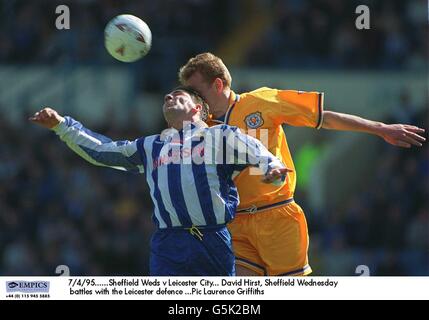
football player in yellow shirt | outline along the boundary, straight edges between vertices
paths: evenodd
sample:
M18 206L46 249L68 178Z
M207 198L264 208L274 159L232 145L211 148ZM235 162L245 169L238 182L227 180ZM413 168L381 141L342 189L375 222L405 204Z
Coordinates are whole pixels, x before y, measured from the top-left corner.
M401 147L421 146L426 139L420 135L425 130L415 126L402 124L387 124L368 120L352 115L323 110L323 93L261 88L250 92L238 94L231 90L231 75L221 59L210 53L202 53L190 59L179 71L179 81L184 85L191 86L203 96L210 106L213 123L224 123L238 127L247 133L250 128L256 131L256 138L261 138L260 134L268 135L268 149L282 161L289 168L294 168L286 137L281 125L304 126L316 128L365 132L379 136L389 143ZM303 211L293 198L296 182L295 172L289 173L288 178L282 185L277 186L260 183L260 177L250 174L249 169L245 169L234 180L239 192L240 202L236 217L229 225L232 235L235 254L237 275L258 275L281 276L306 275L312 272L308 261L308 233L306 221Z

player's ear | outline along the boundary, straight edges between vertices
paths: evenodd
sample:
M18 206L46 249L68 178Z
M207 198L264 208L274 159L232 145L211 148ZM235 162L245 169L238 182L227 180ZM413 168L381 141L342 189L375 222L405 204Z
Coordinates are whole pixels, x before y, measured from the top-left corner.
M200 104L195 104L195 105L192 109L192 114L194 115L198 113L199 111L201 114L202 109L202 105Z
M214 82L213 86L214 84L217 93L219 94L223 92L224 86L222 79L218 78L215 78Z

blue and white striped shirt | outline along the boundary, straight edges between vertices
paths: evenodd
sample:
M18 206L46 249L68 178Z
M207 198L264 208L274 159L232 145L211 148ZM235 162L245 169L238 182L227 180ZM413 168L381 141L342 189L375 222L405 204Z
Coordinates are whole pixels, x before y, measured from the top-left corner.
M114 141L102 135L93 132L86 128L79 122L65 116L65 120L53 129L72 150L92 164L138 173L146 172L146 178L154 205L154 221L158 228L202 226L212 226L226 224L234 217L239 202L237 190L232 180L233 175L249 165L256 165L266 174L269 169L284 167L279 159L275 157L257 140L240 132L238 128L225 125L216 126L209 128L203 123L189 123L180 131L169 129L160 134L140 138L133 141Z

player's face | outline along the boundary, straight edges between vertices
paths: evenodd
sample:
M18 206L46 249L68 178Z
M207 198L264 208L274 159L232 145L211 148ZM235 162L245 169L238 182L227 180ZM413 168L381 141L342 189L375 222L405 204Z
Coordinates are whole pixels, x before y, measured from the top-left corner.
M180 90L179 90L168 93L164 98L163 111L165 117L168 122L174 121L178 119L178 117L183 118L188 114L192 114L196 107L196 106L191 97L188 93Z
M215 105L219 95L218 94L215 87L214 83L208 83L203 77L200 72L197 71L183 84L192 88L198 92L206 101L210 106Z

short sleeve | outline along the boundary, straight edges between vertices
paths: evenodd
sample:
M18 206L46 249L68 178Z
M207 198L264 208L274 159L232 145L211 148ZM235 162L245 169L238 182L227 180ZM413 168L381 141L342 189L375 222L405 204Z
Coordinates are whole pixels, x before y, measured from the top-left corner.
M271 118L274 124L279 125L284 123L294 126L300 126L313 127L318 129L322 126L323 118L323 102L324 94L320 92L309 92L293 90L281 90L266 88L261 88L251 93L254 99L261 100L265 107L264 111L269 112Z

